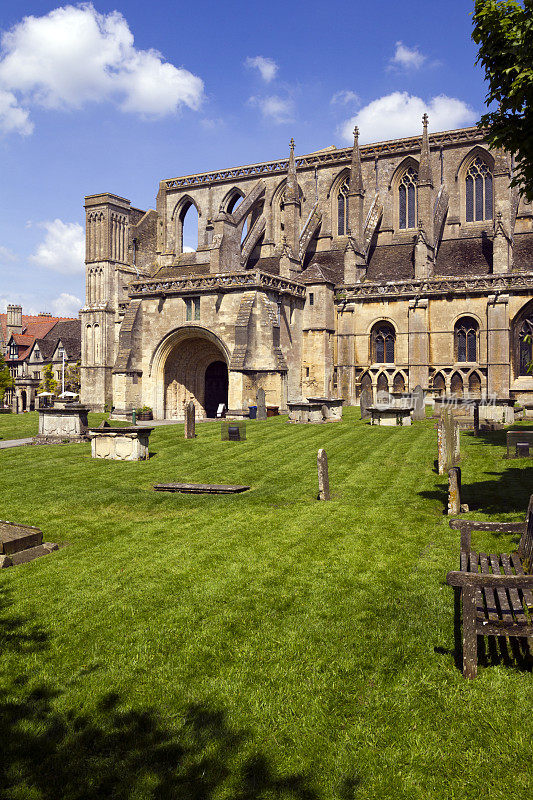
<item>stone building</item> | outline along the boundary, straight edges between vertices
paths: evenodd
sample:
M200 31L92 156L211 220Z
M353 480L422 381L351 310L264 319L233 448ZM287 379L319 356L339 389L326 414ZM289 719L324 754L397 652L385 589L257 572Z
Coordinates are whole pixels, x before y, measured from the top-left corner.
M49 313L44 312L37 315L26 315L22 313L22 305L7 305L7 313L0 315L0 345L14 381L14 387L6 392L3 404L12 406L17 411L33 410L36 406L36 395L43 376L44 368L52 364L54 375L61 387L63 371L79 363L81 356L81 329L79 319L54 317Z
M238 414L252 403L260 386L265 390L267 403L286 409L287 401L313 396L340 396L353 405L364 387L401 392L420 384L428 394L492 394L502 398L531 399L533 381L525 369L532 353L526 334L533 329L533 209L510 187L513 165L508 153L488 149L477 127L429 134L425 115L421 136L359 146L356 130L352 149L329 148L296 158L291 140L289 158L160 181L155 210L143 211L132 207L129 200L108 193L86 197L86 303L82 311L82 401L96 409L113 406L118 414L143 404L153 407L155 417L182 417L184 404L192 399L200 416L212 416L221 401ZM183 232L190 213L198 220L198 243L194 252L185 252Z

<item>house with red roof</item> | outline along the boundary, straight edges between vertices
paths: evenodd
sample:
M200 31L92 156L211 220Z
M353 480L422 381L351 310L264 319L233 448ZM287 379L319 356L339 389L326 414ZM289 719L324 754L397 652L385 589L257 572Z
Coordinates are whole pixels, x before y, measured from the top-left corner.
M69 367L76 365L81 360L81 324L79 319L72 318L54 317L48 313L41 313L35 316L23 314L21 305L7 305L7 313L0 313L0 345L14 381L14 388L5 393L4 403L12 405L15 411L33 410L36 405L36 397L45 367L52 363L55 377L62 385L63 372Z

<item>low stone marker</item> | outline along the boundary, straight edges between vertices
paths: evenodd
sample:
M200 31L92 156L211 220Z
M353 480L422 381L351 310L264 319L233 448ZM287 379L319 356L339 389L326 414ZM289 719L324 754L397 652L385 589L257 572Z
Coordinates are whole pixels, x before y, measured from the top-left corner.
M170 484L156 484L153 488L157 491L163 491L183 493L202 494L227 494L240 493L248 490L252 487L243 485L227 485L205 484L168 483Z
M196 437L195 430L195 406L193 401L190 401L187 406L185 415L184 438L187 439L192 439Z
M148 460L149 456L149 437L154 427L109 427L107 428L95 428L89 429L88 435L91 440L91 454L92 458L128 461Z
M474 435L476 438L479 434L480 427L479 416L479 404L475 403L473 414L473 427Z
M367 388L364 388L361 393L360 399L360 403L361 419L369 419L371 415L370 408L373 404L373 399L371 390Z
M424 393L422 387L418 384L412 392L412 400L414 407L412 415L412 419L416 421L420 421L425 419L425 414Z
M257 408L256 419L259 420L263 420L263 421L267 419L267 413L265 396L265 392L263 388L260 388L257 393L256 404L257 402Z
M318 449L317 460L319 491L318 500L329 501L330 499L329 476L327 455L324 449Z
M43 555L47 555L58 548L58 544L43 541L43 533L39 528L25 525L20 525L0 520L0 569L27 563Z
M448 470L449 489L448 492L448 515L456 515L461 513L461 471L459 467L453 467Z
M221 441L246 441L246 426L245 421L233 420L231 421L225 421L221 423Z

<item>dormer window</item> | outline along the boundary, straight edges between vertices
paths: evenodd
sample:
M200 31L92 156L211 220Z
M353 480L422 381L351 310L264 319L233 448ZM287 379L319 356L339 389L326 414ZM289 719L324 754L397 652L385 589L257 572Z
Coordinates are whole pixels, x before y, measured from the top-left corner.
M9 355L10 359L17 359L18 357L18 347L13 341L10 346Z

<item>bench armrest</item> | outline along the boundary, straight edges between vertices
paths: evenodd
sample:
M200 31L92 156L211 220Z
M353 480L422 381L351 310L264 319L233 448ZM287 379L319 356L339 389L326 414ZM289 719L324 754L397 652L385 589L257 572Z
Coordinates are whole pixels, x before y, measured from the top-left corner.
M471 549L471 535L472 531L490 531L504 533L514 533L522 535L526 529L526 522L518 523L481 522L457 519L453 519L449 521L450 528L460 530L461 538L461 551L469 552Z
M446 583L451 586L460 588L469 587L489 588L526 589L533 590L533 575L504 575L486 574L457 571L452 571L447 574L446 579Z

